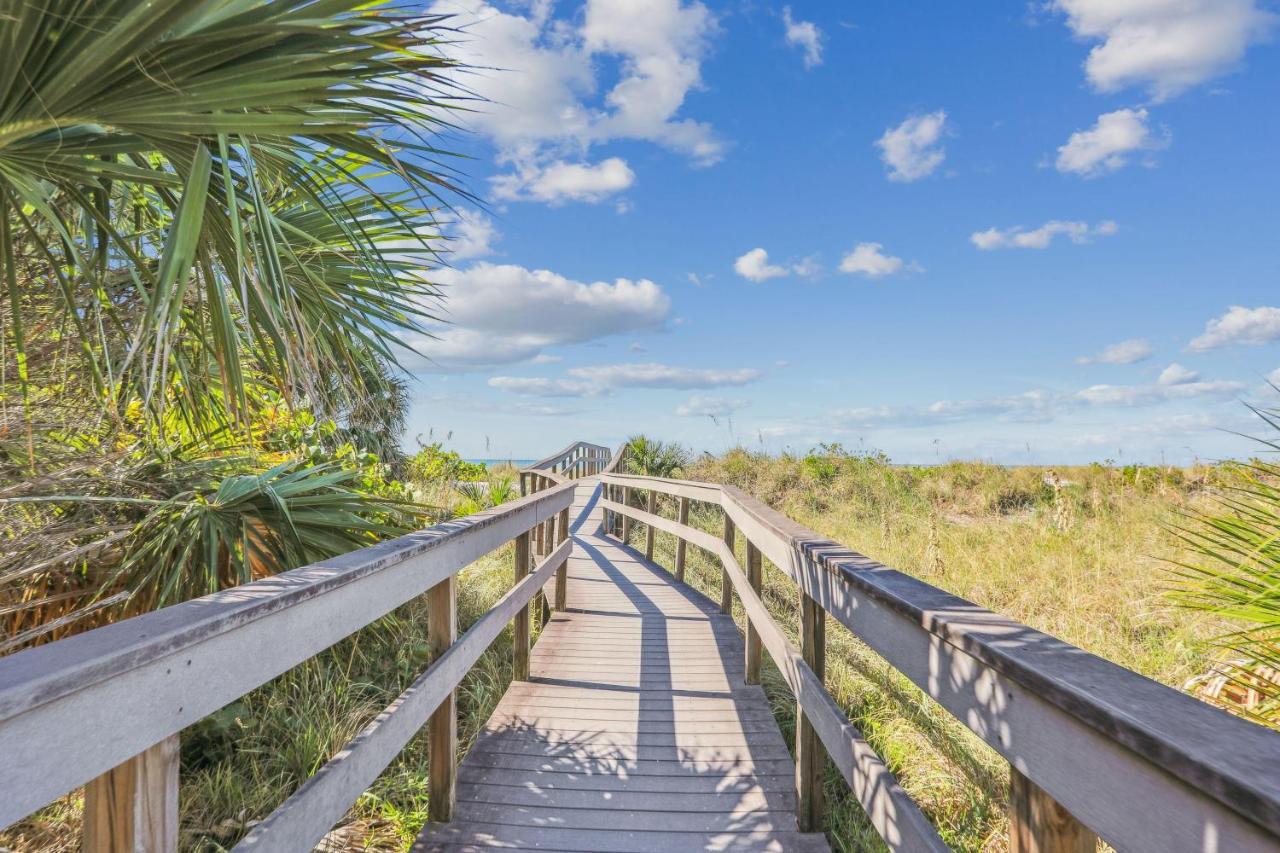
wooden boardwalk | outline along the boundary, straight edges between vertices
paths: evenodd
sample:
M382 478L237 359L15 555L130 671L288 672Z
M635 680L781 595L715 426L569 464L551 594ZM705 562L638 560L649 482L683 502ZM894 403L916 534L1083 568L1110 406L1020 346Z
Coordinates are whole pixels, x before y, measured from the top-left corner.
M596 479L579 481L572 510L574 549L568 565L568 611L556 613L533 648L529 681L513 683L459 769L457 809L452 823L428 825L413 849L422 853L493 848L577 851L826 851L824 836L796 831L795 767L760 687L744 684L744 645L736 624L708 599L602 533Z

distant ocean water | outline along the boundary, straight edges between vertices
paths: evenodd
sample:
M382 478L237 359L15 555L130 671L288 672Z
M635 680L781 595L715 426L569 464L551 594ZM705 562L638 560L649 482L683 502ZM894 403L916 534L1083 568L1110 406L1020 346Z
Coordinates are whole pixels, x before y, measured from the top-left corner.
M527 467L537 461L536 459L520 459L498 458L472 458L463 460L470 463L483 464L490 466L506 464L510 464L520 468Z

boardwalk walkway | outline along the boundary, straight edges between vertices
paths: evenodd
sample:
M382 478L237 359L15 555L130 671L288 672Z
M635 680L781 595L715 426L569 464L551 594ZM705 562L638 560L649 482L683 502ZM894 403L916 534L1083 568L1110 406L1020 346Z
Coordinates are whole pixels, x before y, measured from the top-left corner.
M827 851L823 835L798 833L795 816L795 768L761 688L743 684L743 642L735 624L708 599L602 533L595 478L578 483L573 510L574 551L568 566L568 612L556 613L533 648L530 681L513 684L459 769L457 814L451 824L429 824L413 849L422 852L491 848L579 851Z

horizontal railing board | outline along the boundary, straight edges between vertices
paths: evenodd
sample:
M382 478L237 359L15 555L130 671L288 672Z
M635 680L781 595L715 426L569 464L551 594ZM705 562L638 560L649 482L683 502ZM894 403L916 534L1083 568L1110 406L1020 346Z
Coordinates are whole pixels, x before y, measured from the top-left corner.
M949 849L919 807L901 787L883 761L828 693L822 681L788 640L747 578L727 543L705 532L639 509L613 504L610 508L630 516L635 520L676 535L718 556L734 587L749 620L813 726L828 753L881 837L892 850L945 852Z
M913 632L934 637L970 658L977 669L989 669L1020 685L1031 696L1103 735L1103 742L1117 744L1197 791L1275 834L1280 834L1280 736L1041 632L1035 630L881 564L817 534L731 486L725 486L725 509L743 534L837 619L901 670L911 670L911 660L893 660L905 634ZM1066 801L1070 796L1044 775L1048 769L1029 764L1021 770L1105 839L1120 845L1115 826L1100 827ZM855 614L861 597L901 616L903 622L875 636ZM964 713L949 710L1004 754L1010 750L997 737L1012 708L975 727ZM933 696L954 674L934 673L912 679ZM1104 810L1108 805L1095 795L1087 799ZM936 659L942 650L932 646L926 659Z
M638 475L624 474L607 474L601 478L607 484L642 490L652 490L672 496L683 497L702 502L716 505L720 505L721 495L719 487L712 485L690 481L669 480Z
M574 543L567 538L530 574L517 583L436 660L400 696L235 847L235 851L274 850L310 850L340 820L425 723L446 696L453 692L483 653L501 633L520 608L526 606L550 576L567 558Z
M0 826L8 825L284 672L387 613L536 524L570 506L574 487L568 484L487 511L239 587L130 619L0 659L0 753L6 761L0 780Z

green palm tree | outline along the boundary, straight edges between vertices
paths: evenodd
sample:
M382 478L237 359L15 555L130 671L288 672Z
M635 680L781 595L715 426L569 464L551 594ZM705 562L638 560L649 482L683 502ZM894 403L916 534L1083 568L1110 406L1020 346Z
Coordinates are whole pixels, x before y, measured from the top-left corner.
M1224 702L1261 723L1280 729L1280 463L1257 458L1247 463L1232 463L1225 468L1228 482L1215 510L1192 516L1174 530L1194 557L1177 564L1174 598L1178 604L1223 618L1238 627L1217 638L1214 644L1226 655L1217 666L1219 698L1235 696L1237 701ZM1270 430L1280 435L1280 411L1255 410ZM1280 451L1280 440L1261 440L1268 452Z
M402 12L363 0L51 0L41 3L0 1L0 257L11 358L30 421L34 363L29 350L56 327L84 373L87 397L119 420L133 407L155 420L175 406L193 426L207 430L246 419L257 387L272 388L296 399L357 407L378 362L395 362L397 336L428 319L436 292L419 273L432 262L439 195L456 190L431 139L457 102L436 45L449 34L442 18Z

